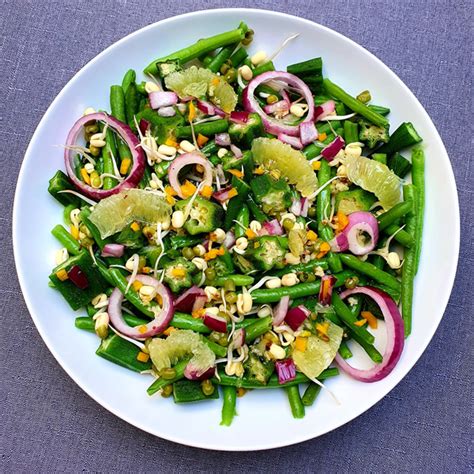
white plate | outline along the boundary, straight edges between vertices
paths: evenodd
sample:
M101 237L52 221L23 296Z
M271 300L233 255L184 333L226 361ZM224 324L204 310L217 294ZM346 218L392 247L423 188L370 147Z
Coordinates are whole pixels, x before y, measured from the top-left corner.
M168 19L149 26L120 40L90 62L66 85L45 114L30 143L20 173L15 199L13 219L13 242L18 275L27 305L38 330L51 352L66 371L85 392L115 415L154 435L187 445L220 450L257 450L289 445L322 435L350 421L374 405L399 383L420 357L434 334L446 307L454 279L458 256L459 238L459 210L455 182L448 156L433 123L414 95L388 67L360 46L334 31L306 20L275 12L243 9L226 9L197 12ZM343 376L327 382L342 404L338 406L327 393L322 393L315 406L308 409L304 420L293 420L283 390L253 391L238 401L238 415L230 428L219 427L221 402L215 401L186 406L178 405L157 396L149 398L145 390L152 380L116 366L96 356L97 337L74 328L74 314L59 294L48 288L47 283L57 245L49 230L62 220L62 208L47 192L48 180L58 168L63 168L62 149L53 146L64 142L69 129L87 106L108 110L109 85L119 82L128 67L140 71L154 58L181 48L201 38L236 27L241 19L257 32L250 51L264 50L270 53L291 33L300 33L300 37L288 45L275 61L277 67L284 69L286 65L317 56L324 58L325 74L353 94L369 88L375 103L390 106L392 130L402 121L411 121L423 137L426 154L426 210L424 239L420 270L416 281L413 330L400 361L390 376L375 384L364 384Z

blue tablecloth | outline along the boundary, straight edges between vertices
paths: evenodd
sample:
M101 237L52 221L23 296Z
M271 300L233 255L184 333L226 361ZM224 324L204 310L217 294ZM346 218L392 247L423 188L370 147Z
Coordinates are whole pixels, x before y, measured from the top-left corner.
M467 472L472 466L470 455L471 424L472 350L470 337L474 288L472 136L472 47L473 3L468 1L406 0L352 1L348 0L316 2L306 0L240 1L207 0L181 1L102 0L54 1L0 0L0 7L0 277L1 417L0 468L2 472L154 471L181 472L228 471L363 472ZM224 6L258 7L286 12L313 20L341 32L367 48L394 70L422 102L440 132L452 161L458 187L462 213L462 240L459 272L447 311L438 331L424 355L407 377L383 401L353 422L323 437L291 447L260 453L213 453L177 445L146 434L110 414L81 391L54 360L37 333L23 301L15 273L11 242L11 212L16 179L28 141L47 107L65 84L83 65L106 47L136 29L164 18L198 9L218 8Z

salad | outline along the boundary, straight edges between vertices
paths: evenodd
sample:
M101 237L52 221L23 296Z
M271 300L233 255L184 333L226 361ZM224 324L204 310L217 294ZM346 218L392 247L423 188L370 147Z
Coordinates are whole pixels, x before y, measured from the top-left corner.
M293 416L300 419L330 379L341 371L362 382L376 382L389 375L399 360L411 329L413 285L420 257L424 200L424 153L418 146L411 150L411 160L399 152L422 141L412 124L406 121L390 132L388 107L372 104L369 90L354 97L323 75L323 59L318 57L288 65L285 70L276 70L273 60L294 34L271 56L262 51L250 56L247 49L255 33L242 22L237 29L210 37L152 62L144 71L148 80L140 82L134 70L127 71L121 84L110 87L110 112L87 109L72 127L65 141L65 172L59 170L50 181L48 192L64 206L64 222L51 231L61 244L49 285L61 294L73 310L83 311L74 321L77 328L96 333L100 341L96 355L153 379L147 394L159 393L180 403L222 398L222 425L230 425L236 412L236 399L252 389L285 389ZM367 371L352 366L351 344L360 345L375 364ZM388 340L383 354L375 348L373 331L383 319Z

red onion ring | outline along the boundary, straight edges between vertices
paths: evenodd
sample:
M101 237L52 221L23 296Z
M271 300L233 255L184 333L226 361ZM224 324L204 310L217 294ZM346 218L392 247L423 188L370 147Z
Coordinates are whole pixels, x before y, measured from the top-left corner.
M201 100L197 100L197 108L202 112L207 115L214 115L215 113L215 106L206 101Z
M226 319L217 315L210 313L206 312L203 319L204 324L212 330L215 331L223 333L227 332L227 323Z
M175 300L174 305L175 310L190 314L194 311L203 308L207 300L207 296L203 289L196 286L192 286L182 294Z
M163 304L160 313L155 316L155 318L144 326L132 327L127 324L123 317L121 307L124 296L118 288L114 289L109 299L108 311L111 323L117 331L126 336L139 340L143 340L161 333L167 328L174 314L172 294L167 287L153 277L140 274L136 276L136 280L147 286L152 286L156 290L158 295L162 298Z
M279 80L284 82L288 85L296 88L300 90L308 107L307 115L301 123L308 122L312 122L314 117L314 102L312 93L306 84L296 76L290 73L278 71L270 71L261 74L251 80L243 91L242 96L242 102L245 110L252 112L258 113L261 117L266 131L273 134L277 135L281 133L292 136L299 136L299 125L288 125L283 123L279 120L266 114L258 102L254 95L256 88L263 83L274 80Z
M342 299L354 294L364 294L372 298L381 310L385 320L387 335L387 345L383 357L383 362L367 370L357 369L348 364L338 353L335 359L339 367L349 375L357 380L370 383L378 381L389 375L396 365L401 356L404 345L404 324L398 307L388 294L379 289L367 286L365 287L358 287L351 290L347 290L340 294Z
M66 140L66 148L64 154L65 165L68 176L81 193L95 200L99 200L124 190L136 187L143 175L145 168L146 161L144 153L140 146L140 143L130 127L117 119L102 112L85 115L78 119L70 130ZM114 129L129 147L132 157L132 165L128 176L120 183L110 190L96 189L86 184L77 177L74 171L73 160L75 152L68 148L74 146L83 126L90 121L102 121L109 125L110 128Z
M178 103L178 97L175 92L167 91L153 91L148 95L151 108L154 109L160 109L158 108L174 105Z
M204 175L201 183L204 186L211 186L213 178L212 173L212 166L209 160L202 156L202 155L195 152L186 153L175 158L168 170L168 178L171 186L180 198L185 198L181 190L181 185L179 179L179 173L185 166L192 165L201 165L204 169Z
M239 124L246 124L249 118L249 112L245 111L234 111L230 113L229 120L234 123Z
M364 211L358 211L348 215L349 224L329 243L333 252L339 252L349 250L355 255L365 255L373 250L377 244L379 235L378 224L377 220L370 212ZM362 233L367 235L371 238L366 242L362 242L360 238Z
M284 295L279 302L275 307L273 311L273 320L272 322L273 326L277 326L283 323L287 314L289 306L290 298L288 295Z
M264 106L263 109L264 110L266 114L284 113L288 113L290 108L290 103L285 100L280 100L280 101Z
M230 199L229 194L232 189L232 185L228 187L223 189L219 191L214 192L212 196L215 199L221 203L223 203Z
M283 133L279 133L277 137L282 142L290 145L294 148L299 150L303 148L303 145L301 141L298 137L288 135Z
M300 137L302 145L307 145L317 140L318 136L318 132L313 122L302 122L300 125Z
M334 100L330 100L316 107L315 110L314 117L315 115L315 121L321 120L328 115L333 113L334 111L335 113L335 104Z

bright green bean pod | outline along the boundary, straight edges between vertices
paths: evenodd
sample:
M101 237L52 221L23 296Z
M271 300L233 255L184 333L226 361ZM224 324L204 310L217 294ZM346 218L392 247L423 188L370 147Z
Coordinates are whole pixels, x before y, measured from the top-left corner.
M231 386L223 386L222 389L223 396L222 417L221 426L230 426L236 413L236 405L237 391L235 387Z
M387 211L377 217L378 225L380 231L385 229L389 226L397 221L402 217L404 217L407 213L411 211L412 207L411 202L404 201L399 203Z
M302 398L302 402L304 406L312 406L314 403L317 397L321 391L322 387L318 385L313 382L311 382L306 389Z
M271 329L272 319L269 315L268 317L262 318L257 320L252 324L246 327L245 342L248 344L254 341L258 337L266 333Z
M112 85L110 91L110 99L111 115L122 122L127 123L126 111L125 106L125 96L122 87L118 85ZM119 138L117 143L118 149L118 154L121 160L127 158L131 158L131 153L127 145Z
M106 132L106 139L105 137L106 145L102 149L102 156L104 164L104 173L114 175L115 168L113 160L117 158L117 152L114 133L109 127ZM114 188L117 184L117 180L109 176L105 176L103 179L103 189L106 190Z
M412 151L412 181L416 188L417 192L417 197L416 230L415 234L416 248L415 275L417 272L421 253L423 229L424 218L425 198L425 156L423 150L416 146Z
M219 72L222 65L230 58L232 54L235 49L236 45L233 44L228 46L224 47L214 56L210 62L206 67L208 69L215 73Z
M391 224L383 230L388 235L394 235L394 240L395 240L405 247L410 248L414 245L415 241L413 236L408 233L405 229L402 229L395 224Z
M305 408L302 402L300 394L298 385L294 385L285 388L293 417L296 419L304 418L305 414Z
M169 379L165 379L161 378L157 379L148 387L147 392L150 396L156 393L160 390L165 386L180 380L184 377L184 371L190 359L184 359L186 360L179 361L174 367L176 374L175 378Z
M338 351L342 358L344 359L348 359L352 357L353 355L350 349L347 344L347 342L343 340L341 343Z
M133 69L129 69L125 74L122 81L122 88L125 94L127 93L127 90L130 85L136 81L136 74L134 70Z
M250 212L248 206L244 204L239 212L237 216L235 225L234 230L235 237L238 238L245 236L245 232L249 225L250 221Z
M81 247L78 241L61 225L56 225L51 232L54 237L64 246L71 255L77 255L81 252Z

